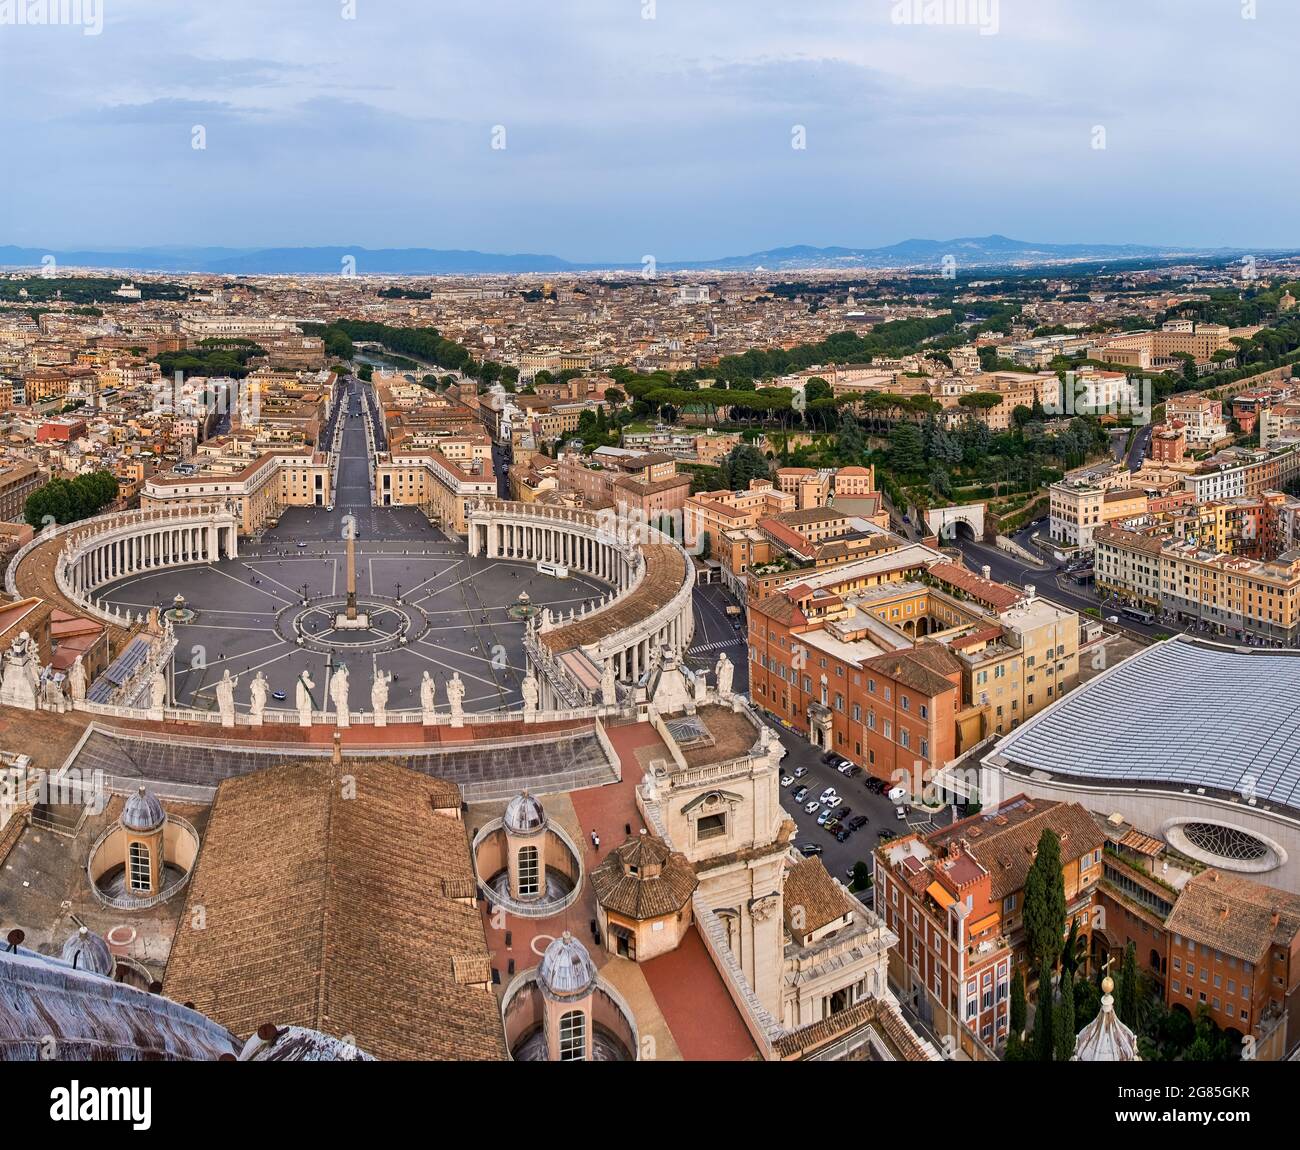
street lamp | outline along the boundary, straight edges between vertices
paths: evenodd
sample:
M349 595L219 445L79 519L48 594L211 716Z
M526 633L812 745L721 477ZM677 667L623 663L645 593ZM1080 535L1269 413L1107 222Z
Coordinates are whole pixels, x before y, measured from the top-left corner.
M401 606L401 584L397 582L396 587L396 602L397 606Z

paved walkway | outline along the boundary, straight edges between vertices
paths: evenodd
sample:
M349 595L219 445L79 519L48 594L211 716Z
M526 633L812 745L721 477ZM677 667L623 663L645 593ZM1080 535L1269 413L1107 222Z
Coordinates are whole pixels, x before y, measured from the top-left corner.
M677 950L642 964L642 972L686 1060L737 1061L757 1056L757 1049L696 928L692 927Z

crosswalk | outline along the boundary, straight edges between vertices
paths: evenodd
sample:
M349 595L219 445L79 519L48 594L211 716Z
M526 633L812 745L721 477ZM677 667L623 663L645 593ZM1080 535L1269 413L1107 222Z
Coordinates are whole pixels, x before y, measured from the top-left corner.
M743 645L747 642L743 637L694 646L688 649L688 655L696 656L738 645Z

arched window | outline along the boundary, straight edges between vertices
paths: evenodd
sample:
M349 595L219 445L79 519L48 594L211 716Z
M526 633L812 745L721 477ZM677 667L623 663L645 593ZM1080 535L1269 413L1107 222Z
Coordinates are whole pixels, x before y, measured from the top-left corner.
M518 875L519 893L521 897L535 896L540 893L539 876L539 859L538 848L534 846L527 846L520 849L518 861Z
M559 1056L561 1061L571 1061L586 1060L586 1020L583 1011L571 1011L564 1014L560 1020Z
M139 841L130 843L129 852L129 886L132 891L150 891L152 887L152 881L149 846Z

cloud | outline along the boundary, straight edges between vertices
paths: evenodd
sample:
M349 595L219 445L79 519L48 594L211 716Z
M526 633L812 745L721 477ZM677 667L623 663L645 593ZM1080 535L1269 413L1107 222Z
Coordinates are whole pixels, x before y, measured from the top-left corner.
M0 28L0 86L9 156L59 179L7 182L0 192L10 240L57 246L161 243L422 245L553 252L573 258L690 258L799 242L859 244L996 231L1038 239L1291 244L1289 197L1300 163L1290 147L1290 53L1300 27L1296 6L1261 5L1257 21L1242 20L1239 0L1001 0L997 36L964 27L902 26L890 21L894 0L656 0L653 19L642 19L646 0L444 0L355 0L356 20L345 19L342 0L242 0L163 7L152 0L111 0L103 36L82 38L63 29ZM192 125L207 129L207 150L191 149ZM1092 127L1107 127L1107 150L1092 149ZM806 149L791 148L793 126L806 130ZM491 147L495 126L506 127L506 149Z

